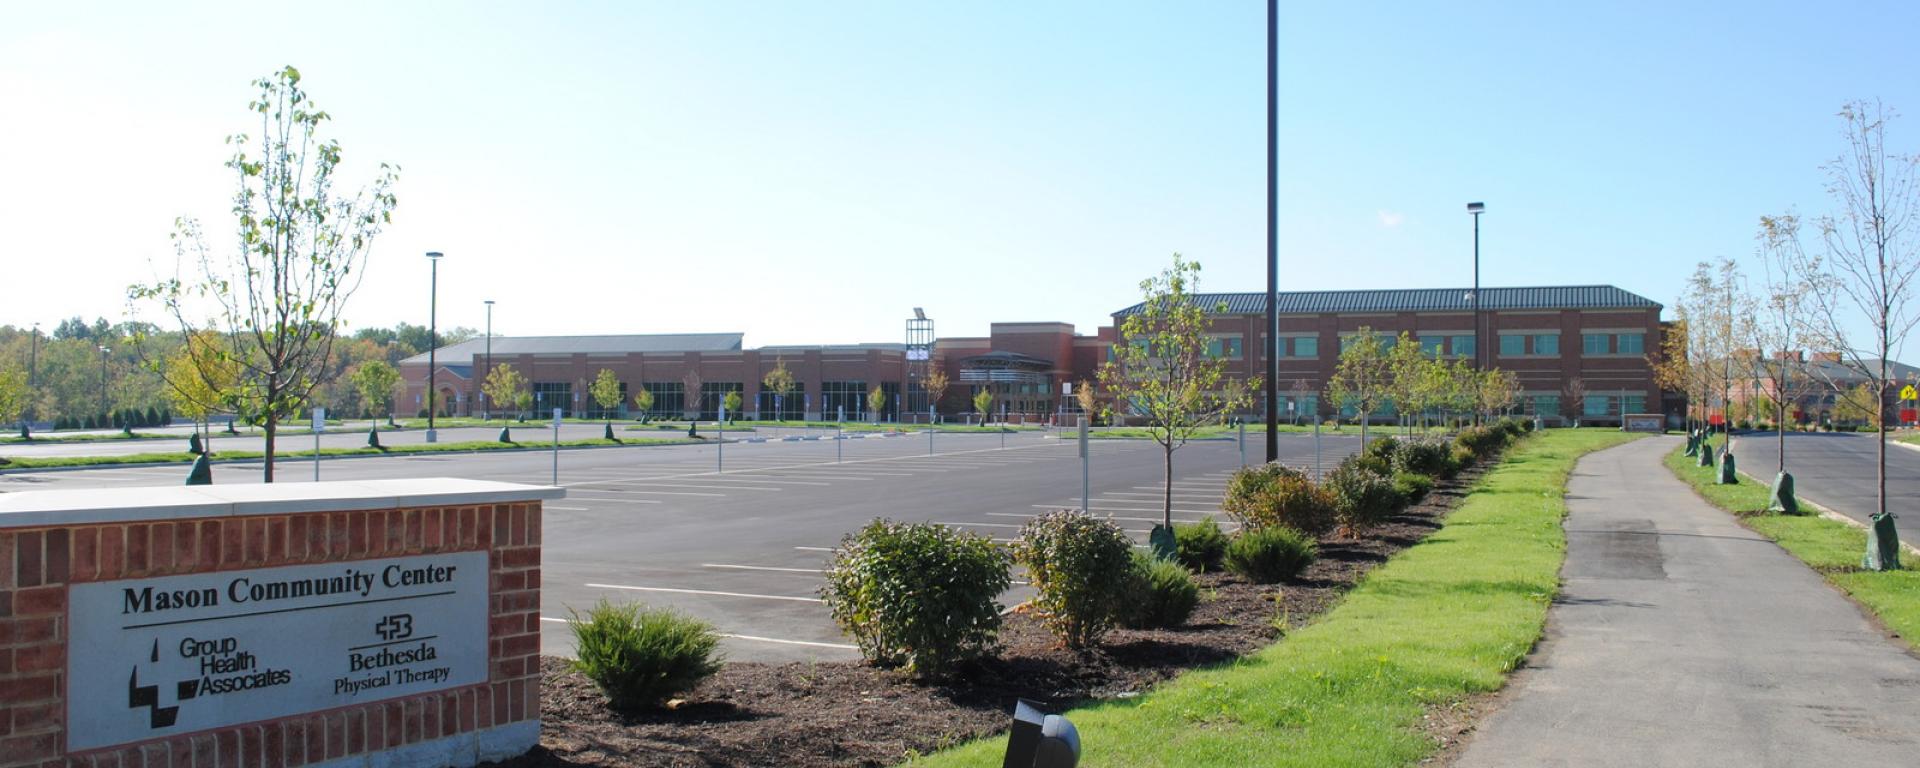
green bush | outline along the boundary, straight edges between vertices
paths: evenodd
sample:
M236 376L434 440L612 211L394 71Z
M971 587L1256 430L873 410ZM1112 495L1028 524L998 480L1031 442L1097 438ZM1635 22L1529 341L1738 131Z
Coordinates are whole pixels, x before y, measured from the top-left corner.
M1132 554L1134 588L1129 598L1131 609L1125 616L1124 626L1139 629L1166 628L1183 625L1199 602L1199 588L1185 567L1176 562L1158 559L1137 551Z
M1391 436L1381 436L1370 441L1363 452L1365 455L1379 458L1384 460L1391 461L1401 443L1395 438Z
M1133 545L1124 531L1112 521L1095 518L1079 510L1057 510L1034 518L1025 525L1013 546L1014 558L1026 567L1030 583L1038 592L1033 602L1043 623L1069 648L1082 649L1095 645L1127 613L1133 565Z
M837 624L850 636L868 663L901 667L922 678L943 676L959 663L982 656L991 650L1001 621L996 597L1011 585L1008 553L987 538L943 525L898 523L878 519L843 539L829 560L820 594Z
M1266 528L1243 531L1234 538L1227 551L1226 564L1229 570L1258 583L1277 583L1297 576L1317 558L1317 545L1312 539L1295 531L1284 528Z
M1406 443L1395 454L1392 462L1394 473L1416 473L1435 478L1445 477L1451 473L1453 469L1451 462L1451 445L1438 440L1419 440Z
M1406 501L1397 491L1389 476L1376 472L1353 461L1345 461L1328 474L1322 484L1334 499L1337 524L1348 533L1353 534L1379 524L1404 508Z
M1410 504L1418 503L1430 492L1435 480L1429 475L1413 472L1399 472L1394 475L1393 484L1396 491Z
M1176 541L1176 558L1182 565L1196 572L1217 571L1221 566L1229 539L1212 516L1198 522L1176 524L1174 530Z
M1484 426L1471 426L1462 429L1456 437L1456 442L1471 451L1476 458L1485 458L1505 447L1512 437L1504 431Z
M1475 465L1477 458L1473 451L1465 446L1452 445L1449 463L1455 473Z
M616 709L629 709L654 706L675 694L690 690L720 669L722 657L717 653L719 638L707 623L667 610L643 610L637 605L612 605L603 599L583 617L571 611L568 623L575 639L577 659L571 664L599 687Z
M1351 463L1355 465L1380 474L1392 474L1392 465L1390 459L1363 453L1350 456L1341 463Z
M1319 536L1331 530L1335 524L1333 499L1326 491L1312 482L1304 472L1275 464L1238 470L1229 483L1229 491L1222 509L1244 528L1258 528L1286 526L1309 536Z

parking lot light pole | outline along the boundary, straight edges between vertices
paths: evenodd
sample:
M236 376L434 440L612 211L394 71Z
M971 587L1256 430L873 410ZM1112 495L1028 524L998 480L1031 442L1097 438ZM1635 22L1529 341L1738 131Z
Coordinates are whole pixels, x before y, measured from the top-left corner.
M30 340L30 366L28 383L30 396L28 403L26 420L30 420L38 414L34 406L38 399L37 364L37 350L39 323L35 322L32 328ZM23 437L27 431L23 426Z
M101 354L101 414L110 424L111 418L108 403L108 361L111 350L103 345L99 345L98 349Z
M1277 360L1277 290L1278 286L1277 237L1277 0L1267 0L1267 178L1266 203L1267 225L1267 284L1264 350L1266 361L1266 377L1264 383L1264 414L1266 431L1265 456L1267 462L1276 462L1279 456L1277 388L1278 369Z
M424 399L428 409L428 425L424 441L430 444L437 442L437 433L435 429L436 393L435 389L437 368L436 354L437 348L437 263L444 255L440 252L435 251L426 253L431 265L430 291L429 356L429 372L426 391Z
M490 375L492 371L491 366L491 317L495 300L483 300L486 307L486 322L484 363L486 375ZM482 382L483 386L479 393L483 407L483 421L490 420L490 403L485 392L483 378Z
M1469 202L1466 207L1473 220L1473 286L1469 298L1472 305L1474 328L1475 368L1482 371L1485 367L1483 360L1484 348L1482 328L1480 273L1479 265L1480 259L1480 231L1479 220L1481 215L1485 210L1485 204L1481 202Z

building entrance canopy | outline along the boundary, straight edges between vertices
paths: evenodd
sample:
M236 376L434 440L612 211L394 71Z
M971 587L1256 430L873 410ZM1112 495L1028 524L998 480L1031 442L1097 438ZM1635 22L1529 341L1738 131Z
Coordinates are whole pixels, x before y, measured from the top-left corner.
M965 358L960 361L960 382L968 384L1022 384L1045 383L1049 382L1049 372L1054 369L1054 362L1018 353L997 351Z

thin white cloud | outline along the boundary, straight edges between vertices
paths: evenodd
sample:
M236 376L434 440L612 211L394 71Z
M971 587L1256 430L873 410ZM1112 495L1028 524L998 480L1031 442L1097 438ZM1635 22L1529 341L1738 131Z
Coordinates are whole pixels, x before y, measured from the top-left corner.
M1399 227L1403 222L1405 218L1405 213L1390 211L1384 209L1377 212L1377 216L1380 223L1383 228L1392 229Z

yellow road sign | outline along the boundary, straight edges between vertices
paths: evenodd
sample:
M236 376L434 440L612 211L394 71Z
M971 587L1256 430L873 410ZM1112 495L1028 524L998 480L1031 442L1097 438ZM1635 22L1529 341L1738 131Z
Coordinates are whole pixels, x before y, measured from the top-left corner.
M1905 385L1900 392L1900 399L1905 400L1915 400L1918 393L1913 385Z

